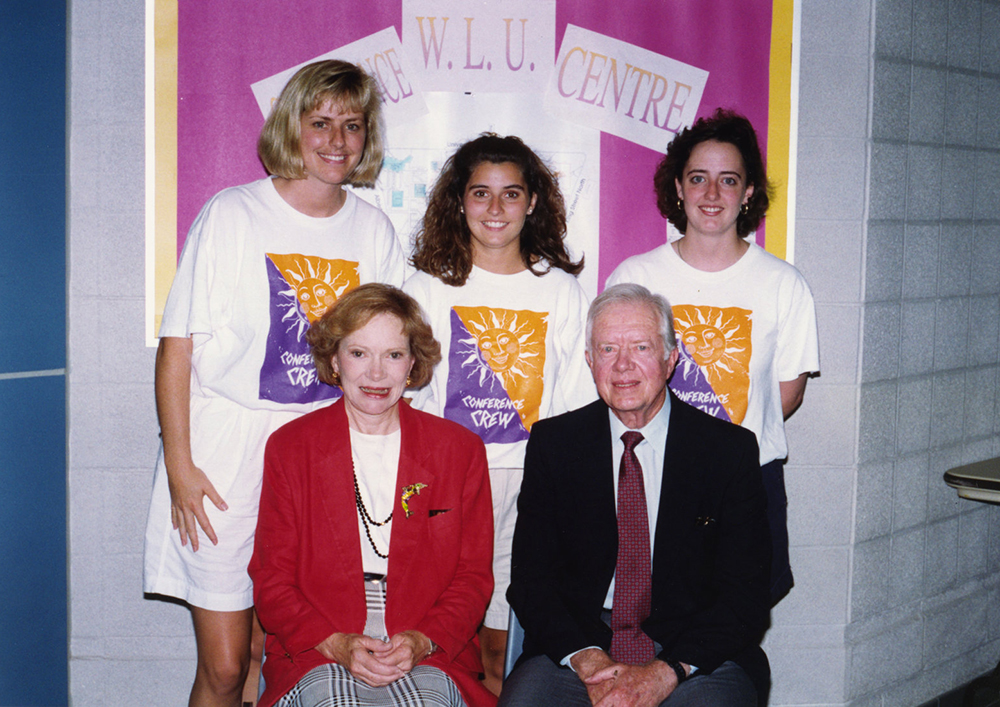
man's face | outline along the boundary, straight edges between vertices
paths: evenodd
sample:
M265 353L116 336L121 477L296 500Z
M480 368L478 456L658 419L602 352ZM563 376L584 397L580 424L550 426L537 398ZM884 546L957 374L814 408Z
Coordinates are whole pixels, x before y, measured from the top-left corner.
M661 408L666 396L666 384L677 362L678 352L675 348L665 359L657 312L647 304L622 302L610 305L595 319L592 330L591 349L586 356L600 396L627 427L637 429L645 426Z

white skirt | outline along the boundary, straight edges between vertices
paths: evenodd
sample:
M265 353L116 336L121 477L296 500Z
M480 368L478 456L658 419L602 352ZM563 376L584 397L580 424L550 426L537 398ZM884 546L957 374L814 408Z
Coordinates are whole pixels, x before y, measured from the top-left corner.
M193 396L191 403L191 433L192 455L195 465L204 471L228 506L228 510L220 512L206 496L204 501L205 510L220 543L214 546L198 526L199 550L194 552L189 544L181 546L179 533L171 525L169 489L161 444L158 456L145 538L144 592L179 598L193 606L215 611L239 611L253 606L252 585L247 569L252 554L262 480L264 448L269 435L282 425L300 416L300 412L249 409L225 399Z

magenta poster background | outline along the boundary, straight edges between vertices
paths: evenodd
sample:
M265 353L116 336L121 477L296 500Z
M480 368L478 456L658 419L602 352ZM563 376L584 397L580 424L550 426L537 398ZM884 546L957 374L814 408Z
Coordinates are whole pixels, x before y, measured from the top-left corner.
M267 174L256 157L256 142L263 120L250 88L250 84L390 26L401 32L401 0L377 0L361 4L299 0L211 0L178 0L178 254L190 226L203 204L220 189L258 179ZM754 124L764 150L767 146L768 96L772 0L716 0L710 3L676 0L556 0L556 47L560 46L567 24L573 24L710 71L698 116L707 115L720 105L744 113ZM664 223L656 208L651 179L661 154L606 133L601 135L600 230L600 285L622 259L664 243ZM547 119L539 96L538 121Z

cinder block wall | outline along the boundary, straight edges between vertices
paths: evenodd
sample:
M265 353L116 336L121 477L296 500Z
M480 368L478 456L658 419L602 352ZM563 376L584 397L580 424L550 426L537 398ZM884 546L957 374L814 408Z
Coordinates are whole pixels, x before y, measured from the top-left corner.
M1000 567L1000 511L957 500L939 479L954 464L998 454L997 380L1000 315L1000 230L992 212L1000 202L999 6L994 0L802 0L802 49L796 261L813 287L818 304L823 372L808 388L805 404L789 423L791 458L787 473L796 589L776 610L766 645L774 667L773 705L914 705L984 671L1000 658L1000 599L994 567ZM94 0L71 4L70 55L69 350L71 655L70 686L74 705L184 704L194 668L190 620L184 608L141 599L141 541L157 440L152 387L153 355L143 341L143 7L127 0Z
M875 11L870 154L860 395L860 424L849 623L846 634L848 657L847 697L857 705L916 705L994 667L1000 657L1000 509L960 499L940 478L947 468L1000 455L1000 423L997 416L1000 334L1000 5L994 0L879 0Z

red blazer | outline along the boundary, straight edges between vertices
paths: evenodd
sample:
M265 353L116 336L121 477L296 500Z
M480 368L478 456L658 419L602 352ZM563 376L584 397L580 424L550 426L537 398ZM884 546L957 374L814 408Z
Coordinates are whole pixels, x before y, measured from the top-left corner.
M253 581L256 610L267 635L263 673L267 686L259 707L270 707L314 667L330 662L313 648L335 632L362 633L367 620L360 543L354 490L348 421L343 400L302 417L278 429L268 440L254 553L248 569ZM492 507L485 449L479 437L459 425L400 404L401 447L391 532L386 615L386 627L390 636L411 628L425 633L439 648L423 662L441 669L455 681L470 706L495 705L495 699L477 680L482 668L475 636L492 592ZM420 482L427 486L408 500L409 518L399 504L403 487Z

